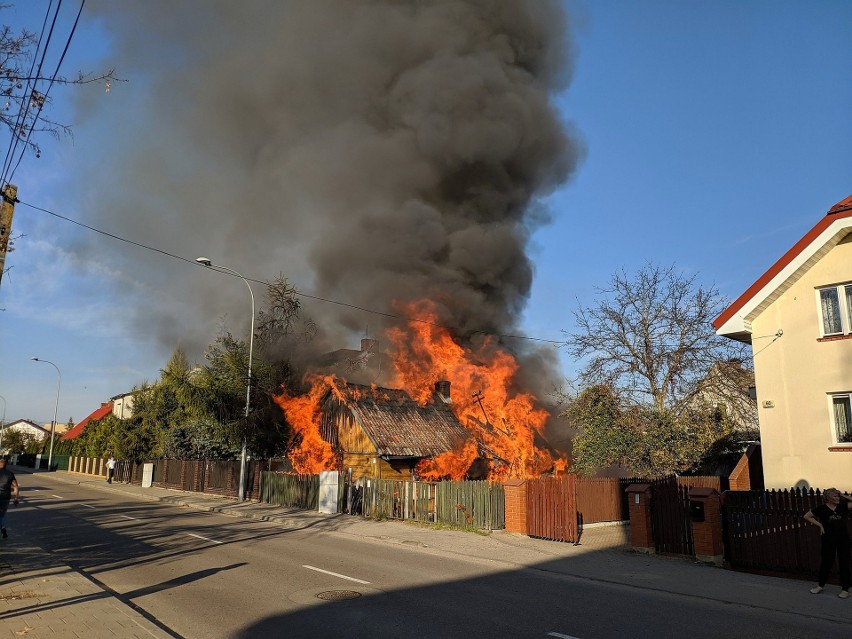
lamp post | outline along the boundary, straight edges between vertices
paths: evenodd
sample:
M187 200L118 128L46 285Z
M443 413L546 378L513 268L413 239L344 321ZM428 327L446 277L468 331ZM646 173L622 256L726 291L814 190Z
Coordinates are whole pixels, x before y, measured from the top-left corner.
M208 258L204 257L198 257L195 261L205 267L230 273L243 280L249 290L251 299L250 338L249 342L248 371L246 389L245 416L247 430L250 408L251 376L252 368L253 342L255 311L255 303L252 289L247 279L236 271L227 267L215 264ZM247 436L244 428L241 456L240 473L238 496L239 501L244 501L246 488L246 469L247 447Z
M33 361L50 364L55 368L58 374L58 382L56 399L53 420L51 424L51 433L48 464L48 471L49 473L52 466L52 458L54 442L55 429L57 418L58 408L61 386L61 372L58 366L54 362L36 357L31 357Z
M2 456L3 447L2 447L3 431L5 427L6 407L6 401L5 397L1 396L0 397L3 401L3 408L2 419L0 419L0 456Z

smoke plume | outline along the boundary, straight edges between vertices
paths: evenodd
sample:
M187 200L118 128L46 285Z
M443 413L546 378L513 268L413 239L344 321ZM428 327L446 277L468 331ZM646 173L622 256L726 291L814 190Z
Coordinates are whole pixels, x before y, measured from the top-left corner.
M464 333L513 333L530 291L533 269L526 250L532 230L547 221L536 201L571 176L581 151L550 102L554 93L566 87L573 67L569 28L560 2L544 0L436 0L432 2L327 0L297 1L149 1L130 4L102 2L95 12L112 39L108 61L128 83L114 86L106 106L79 103L78 136L94 140L86 205L91 220L120 233L188 257L202 254L247 276L267 280L283 272L294 285L320 296L394 314L394 302L427 297L437 302L443 320ZM194 330L195 346L210 341L210 319L225 316L236 334L243 324L246 291L240 282L133 250L117 255L135 275L148 308L139 325L170 347ZM306 308L325 332L324 348L350 345L369 326L374 335L382 329L381 318L345 307L306 302ZM528 353L537 370L553 367L553 357Z

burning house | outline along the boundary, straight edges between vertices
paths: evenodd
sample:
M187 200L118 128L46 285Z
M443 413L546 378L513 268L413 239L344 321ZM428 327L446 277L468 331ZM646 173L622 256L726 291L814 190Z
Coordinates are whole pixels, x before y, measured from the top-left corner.
M133 236L142 220L162 219L162 200L181 214L169 219L168 234L176 244L205 230L206 249L256 276L278 272L299 285L301 309L316 322L317 334L296 349L298 370L318 369L351 382L401 390L427 415L437 380L453 382L452 414L474 441L492 451L489 479L536 476L568 465L567 451L554 452L539 442L568 440L543 400L562 380L555 349L524 337L520 326L535 272L529 250L533 234L561 211L549 209L546 197L569 178L584 155L584 145L553 103L571 81L574 48L564 4L558 0L413 2L330 0L300 3L171 3L166 16L158 3L102 4L101 15L119 47L116 63L126 74L150 77L152 84L128 85L119 96L129 109L162 98L162 106L111 149L113 161L92 171L102 196L88 209L93 223L104 220ZM244 290L180 272L166 278L153 269L137 268L143 289L163 292L145 296L144 330L170 349L177 342L202 350L215 326L198 322L197 317L244 316ZM297 397L278 397L286 416L290 460L298 473L339 468L338 450L320 434L329 385L309 381ZM459 451L444 452L417 462L423 477L462 476L480 453L470 442ZM151 68L139 50L170 50L179 63ZM328 350L359 333L366 324L381 341L363 341L360 349ZM128 185L158 184L158 197L128 197ZM372 445L379 460L393 448L378 439ZM415 440L434 438L425 420ZM212 27L229 43L223 56L222 39L208 37ZM388 434L413 427L401 419ZM150 92L150 86L183 88L179 91ZM165 120L158 115L165 109L179 115ZM409 445L414 452L438 452Z
M321 400L321 436L331 447L337 457L339 470L351 473L353 480L363 477L374 478L410 479L418 476L417 468L425 460L462 450L472 439L471 433L464 428L452 411L449 382L441 381L436 384L433 398L423 405L419 404L404 390L368 386L337 381L330 387Z
M549 447L542 434L549 415L536 398L517 384L518 361L493 340L483 339L475 349L465 345L446 328L434 322L410 321L406 326L387 331L388 352L372 356L387 359L382 369L389 379L388 388L345 381L331 371L335 363L369 351L334 352L324 359L325 373L314 372L306 381L309 391L293 396L283 394L275 397L294 433L288 456L297 473L314 473L325 470L351 471L354 477L445 479L528 477L566 469L568 458ZM428 317L432 306L424 301L416 308L420 317ZM456 393L450 397L451 380Z

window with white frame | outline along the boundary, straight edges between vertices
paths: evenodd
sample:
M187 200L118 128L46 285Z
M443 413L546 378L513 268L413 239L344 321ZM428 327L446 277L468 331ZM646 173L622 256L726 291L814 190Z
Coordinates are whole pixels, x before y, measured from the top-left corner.
M831 395L831 416L834 430L835 440L838 444L848 444L852 443L852 393Z
M852 333L852 284L842 284L818 289L818 300L820 316L822 322L821 329L822 336L842 335Z

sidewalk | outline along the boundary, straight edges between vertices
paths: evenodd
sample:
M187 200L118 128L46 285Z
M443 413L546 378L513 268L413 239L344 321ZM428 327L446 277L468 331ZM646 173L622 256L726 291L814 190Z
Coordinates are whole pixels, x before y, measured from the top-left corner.
M26 542L10 539L2 541L0 556L0 638L22 637L42 639L49 638L66 639L76 637L94 639L124 637L133 639L169 638L173 636L162 630L131 606L72 568L57 561L53 555Z
M650 590L769 610L782 614L792 614L846 623L852 637L852 600L842 600L835 596L840 589L832 588L817 597L809 593L810 582L741 573L678 559L643 555L631 552L626 544L628 529L623 526L596 526L585 529L580 545L545 541L502 531L483 534L450 530L437 530L429 526L395 521L380 522L347 515L330 515L232 499L211 495L122 484L108 484L101 478L59 472L55 473L38 473L45 479L81 485L132 497L233 516L270 522L289 527L309 528L323 534L354 536L374 543L407 545L420 548L424 552L438 552L517 569L541 570L572 580L582 580L613 584L624 589L626 597L632 589Z

